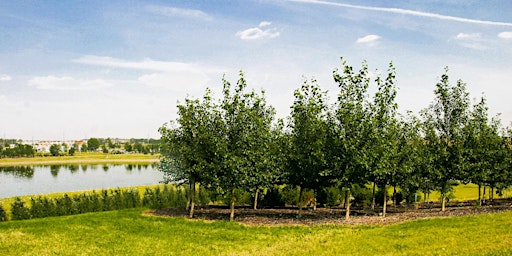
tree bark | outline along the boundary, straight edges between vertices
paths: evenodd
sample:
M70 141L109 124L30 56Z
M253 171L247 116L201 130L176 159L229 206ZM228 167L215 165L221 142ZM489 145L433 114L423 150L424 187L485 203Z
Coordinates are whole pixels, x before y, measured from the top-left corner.
M192 181L190 179L189 182L189 190L187 194L187 197L186 210L189 210L190 209L191 195L191 185Z
M314 192L313 205L313 211L316 211L317 205L317 191L315 188Z
M481 184L478 184L478 198L479 206L482 206L481 190Z
M347 189L345 192L345 204L346 208L344 209L346 209L345 218L346 220L350 219L350 189Z
M446 194L444 193L443 192L441 196L442 198L442 212L446 211L445 210L446 204Z
M235 189L234 186L231 190L230 208L230 221L234 221L235 205Z
M255 194L254 202L253 205L253 209L256 210L257 210L258 202L259 189L256 189Z
M299 191L298 208L299 208L298 217L300 218L302 214L302 208L303 194L303 190L302 186L299 186Z
M195 206L195 193L196 187L195 180L191 180L190 185L191 183L190 190L190 204L189 217L192 218L193 218Z
M376 201L376 197L375 199L376 195L375 193L376 191L376 184L375 179L373 183L372 196L372 200L371 209L372 211L375 209Z
M396 185L394 185L393 188L393 205L395 208L395 210L398 202L397 201L396 194L397 196L396 189Z
M383 207L382 216L383 218L386 217L387 199L387 191L386 184L384 184L383 191Z
M486 195L486 187L484 184L483 189L483 194L482 199L483 197L483 203L487 202L486 201L486 197L485 199Z

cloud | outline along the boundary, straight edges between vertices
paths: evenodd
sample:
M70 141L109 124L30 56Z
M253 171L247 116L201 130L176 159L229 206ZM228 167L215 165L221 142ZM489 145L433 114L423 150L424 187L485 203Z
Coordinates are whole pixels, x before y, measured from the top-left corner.
M473 33L469 34L465 33L459 33L455 38L459 40L477 40L481 38L481 34L479 33Z
M84 64L116 68L132 69L146 71L151 71L151 73L140 76L136 82L149 86L171 89L180 92L197 92L203 89L211 79L212 75L218 78L221 74L227 72L226 68L213 67L191 63L157 61L150 59L145 59L141 61L131 61L102 56L84 56L74 60L74 62Z
M98 79L94 80L86 80L76 79L68 76L58 77L49 75L51 76L43 76L35 77L29 80L28 84L42 90L94 90L99 89L106 88L111 86L111 84L103 80Z
M358 5L347 4L334 2L315 0L287 0L293 2L298 2L312 4L327 5L348 8L364 10L384 12L399 14L415 16L436 19L453 21L465 23L485 25L498 26L512 26L512 23L506 22L500 22L481 20L464 18L460 17L443 15L434 13L424 12L411 10L398 8L392 8L378 7Z
M454 37L456 41L457 40L458 44L464 47L477 50L485 50L489 49L488 42L485 41L488 41L483 39L480 33L459 33Z
M268 38L274 38L279 36L281 34L274 28L272 28L264 30L261 28L267 27L271 25L271 22L266 21L262 21L259 25L258 27L252 28L237 32L236 34L240 39L245 40L254 40Z
M171 7L163 6L150 5L145 8L150 12L155 13L161 15L172 17L186 18L197 19L208 20L212 20L213 18L211 16L204 12L200 10Z
M144 70L160 71L164 72L169 71L188 71L203 70L206 72L223 72L223 69L217 68L207 67L191 63L179 62L157 61L147 58L140 61L131 61L104 56L99 56L87 55L73 60L73 62L83 64L101 66L115 68L122 68Z
M498 37L504 39L512 39L512 31L504 31L506 32L502 32L498 34Z
M370 34L363 37L357 39L356 43L365 44L375 44L381 37L377 35Z
M8 75L4 74L3 74L1 75L0 76L0 82L2 82L11 81L12 79L12 77Z

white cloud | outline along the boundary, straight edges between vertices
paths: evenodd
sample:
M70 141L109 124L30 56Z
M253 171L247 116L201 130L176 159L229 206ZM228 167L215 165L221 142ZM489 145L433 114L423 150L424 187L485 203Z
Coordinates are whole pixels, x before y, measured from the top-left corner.
M92 80L81 80L66 76L60 77L53 76L43 76L35 77L29 80L28 84L42 90L92 90L106 88L111 86L111 84L103 80L98 79Z
M454 38L461 40L476 40L481 38L481 34L479 33L473 33L469 34L465 33L460 33Z
M271 22L267 21L263 21L261 22L260 22L259 26L260 28L271 25Z
M254 40L268 38L274 38L279 36L281 34L274 28L272 28L263 30L262 28L267 27L271 25L271 22L266 21L262 21L259 25L258 27L252 28L237 32L236 34L240 39L245 40Z
M482 37L480 33L460 33L455 36L455 38L458 42L458 44L466 48L468 48L478 50L485 50L489 49L489 45L488 47L489 42L483 38Z
M141 61L130 61L102 56L84 56L73 61L78 63L115 68L122 68L131 69L152 71L152 73L143 75L138 78L136 82L149 86L170 89L180 92L197 92L201 91L206 87L213 77L217 78L228 69L224 68L213 67L191 63L157 61L149 59L145 59Z
M87 55L74 60L73 62L77 63L100 66L115 68L122 68L144 70L160 71L164 72L173 71L191 71L202 70L206 72L223 72L224 69L220 68L208 67L196 64L191 63L179 62L175 62L157 61L147 58L141 61L131 61L104 56L99 56Z
M481 20L471 19L459 17L443 15L434 13L424 12L405 9L397 8L392 8L378 7L358 5L347 4L334 2L315 0L287 0L293 2L299 2L311 4L315 4L335 6L339 7L356 9L385 12L392 13L415 16L422 17L460 22L474 24L486 25L499 26L512 26L512 23L506 22L500 22Z
M11 81L12 79L12 77L8 75L4 74L0 75L0 82Z
M498 34L499 39L500 38L507 39L512 39L512 31L505 31Z
M162 15L171 17L190 18L195 19L212 20L212 17L206 13L200 10L171 7L151 5L146 7L146 10L150 11L150 12Z
M370 34L363 37L357 39L356 43L365 44L373 44L377 42L381 37L377 35Z

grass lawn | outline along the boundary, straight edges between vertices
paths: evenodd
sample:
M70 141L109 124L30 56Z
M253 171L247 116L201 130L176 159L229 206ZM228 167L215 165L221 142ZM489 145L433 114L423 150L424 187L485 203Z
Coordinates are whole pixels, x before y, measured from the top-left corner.
M129 164L146 163L159 162L159 155L141 154L106 154L93 152L95 153L77 153L73 156L42 157L22 158L6 158L0 159L0 166L34 165L67 164L82 164L84 163L89 164L112 163L122 163Z
M181 219L143 216L141 209L126 210L21 221L0 222L0 252L5 255L203 255L389 255L512 255L512 212L488 215L420 220L387 226L314 226L248 227L236 223L222 222L210 222Z

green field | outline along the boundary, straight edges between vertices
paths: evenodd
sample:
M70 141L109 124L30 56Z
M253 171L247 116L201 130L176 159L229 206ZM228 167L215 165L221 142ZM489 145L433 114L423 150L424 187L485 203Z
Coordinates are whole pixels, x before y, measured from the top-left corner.
M141 163L150 163L159 161L159 155L141 154L115 154L93 153L77 153L73 156L41 157L19 158L6 158L0 159L0 166L8 166L31 165L40 165L63 164L89 164L112 163L136 164Z
M512 255L512 212L477 216L427 219L386 226L334 226L330 225L312 226L250 227L235 223L223 222L210 222L182 219L144 216L141 209L127 210L18 221L0 223L0 252L4 255Z

